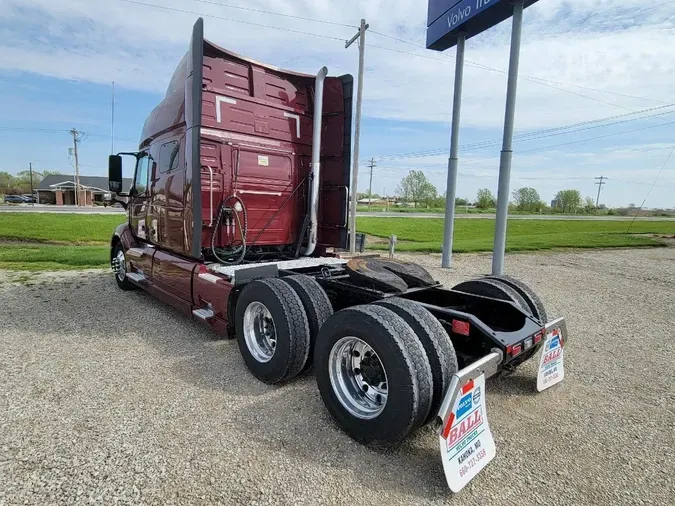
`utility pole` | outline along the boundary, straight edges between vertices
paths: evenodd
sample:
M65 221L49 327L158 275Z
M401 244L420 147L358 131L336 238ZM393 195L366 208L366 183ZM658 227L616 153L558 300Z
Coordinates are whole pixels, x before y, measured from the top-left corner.
M607 184L603 181L608 178L604 177L606 176L598 176L600 177L595 177L595 179L600 181L595 182L596 185L598 185L598 191L596 201L596 208L600 207L599 206L599 201L602 185Z
M70 132L73 136L74 149L73 150L75 170L75 205L79 207L79 196L80 188L79 171L78 148L78 144L81 138L81 133L74 128Z
M365 33L369 26L365 21L365 19L361 19L361 23L358 33L345 43L345 49L358 39L359 41L359 62L356 109L354 147L351 187L350 216L350 243L349 250L351 254L355 254L356 238L356 210L358 175L359 150L362 97L364 66L365 38Z
M369 194L368 192L369 204L368 202L369 208L370 208L372 204L372 184L373 168L374 168L376 164L374 160L374 158L371 158L369 165L370 171Z
M33 180L32 163L33 162L29 163L29 176L30 180L31 196L31 202L33 208L34 206L34 195Z

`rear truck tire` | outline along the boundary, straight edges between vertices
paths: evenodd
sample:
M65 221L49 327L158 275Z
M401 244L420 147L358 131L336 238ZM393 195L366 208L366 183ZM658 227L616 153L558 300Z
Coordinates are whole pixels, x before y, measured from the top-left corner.
M530 287L521 281L510 276L503 275L499 276L490 276L489 279L493 279L509 286L519 293L526 303L529 308L531 313L534 317L539 319L542 325L546 325L548 318L543 302Z
M432 397L431 410L424 423L426 424L434 420L437 415L452 378L458 369L457 357L449 335L438 320L426 309L419 304L413 301L396 297L380 300L375 304L388 308L404 320L411 328L423 346L430 365L432 376Z
M313 370L314 359L313 356L314 345L319 331L325 322L333 313L333 308L330 299L324 290L314 278L304 275L292 275L281 279L290 285L299 297L306 313L309 326L310 338L310 345L308 358L302 372L309 373Z
M389 447L401 441L411 432L422 425L429 413L432 399L432 376L428 359L421 343L405 320L386 307L374 305L361 305L341 310L332 315L321 328L315 344L315 375L319 391L327 409L342 430L358 442L377 447Z
M532 315L532 311L524 298L514 289L509 285L500 280L489 278L481 278L473 280L467 281L457 285L452 289L464 292L513 302L528 314Z
M253 375L267 384L274 384L294 377L301 371L307 361L310 345L310 332L306 314L300 298L290 285L278 278L269 278L250 282L243 289L237 301L235 312L235 327L238 344L245 363Z
M136 288L134 284L129 279L127 276L127 268L126 257L122 243L118 241L113 248L111 256L111 267L115 275L115 279L119 288L126 291L132 290Z

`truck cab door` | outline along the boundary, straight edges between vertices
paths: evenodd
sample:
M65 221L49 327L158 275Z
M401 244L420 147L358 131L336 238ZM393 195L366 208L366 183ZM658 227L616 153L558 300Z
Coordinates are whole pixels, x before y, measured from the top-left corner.
M147 243L150 241L149 228L147 223L149 204L150 206L149 170L151 163L151 159L148 153L140 153L137 161L133 185L130 192L130 199L128 208L130 227L134 236L138 241L138 246L128 251L128 258L134 270L142 272L148 279L151 275L152 265L152 256L155 248Z

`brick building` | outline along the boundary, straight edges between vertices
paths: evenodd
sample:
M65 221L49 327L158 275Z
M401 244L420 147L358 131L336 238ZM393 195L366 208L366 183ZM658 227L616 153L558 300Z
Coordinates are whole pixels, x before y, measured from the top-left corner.
M49 175L42 180L36 189L39 203L59 205L75 205L75 184L73 175ZM80 176L80 186L78 194L80 205L87 206L93 205L96 202L103 202L105 193L109 193L108 186L108 178L104 176ZM128 192L131 186L132 178L123 178L123 192Z

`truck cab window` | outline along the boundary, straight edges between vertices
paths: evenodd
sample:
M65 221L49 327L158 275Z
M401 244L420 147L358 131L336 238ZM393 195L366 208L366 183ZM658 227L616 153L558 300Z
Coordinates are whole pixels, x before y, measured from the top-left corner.
M150 157L147 154L138 160L136 170L135 178L134 183L134 187L137 194L143 194L147 191L148 183L148 171Z
M162 173L168 172L177 168L179 159L178 156L180 148L180 144L178 140L174 141L168 142L161 146L159 156L159 172Z

